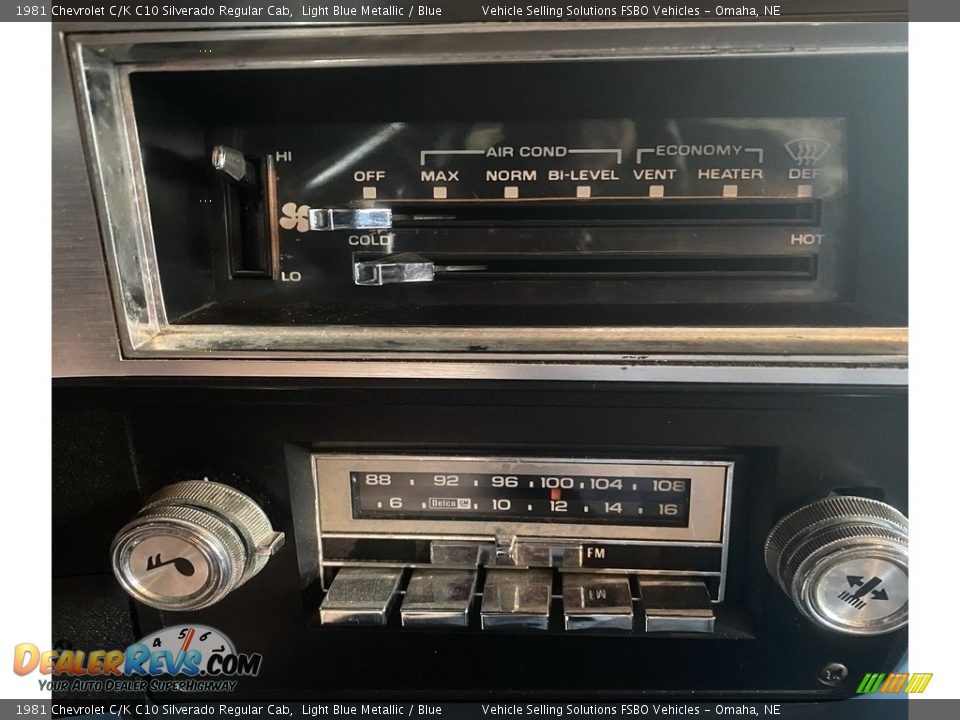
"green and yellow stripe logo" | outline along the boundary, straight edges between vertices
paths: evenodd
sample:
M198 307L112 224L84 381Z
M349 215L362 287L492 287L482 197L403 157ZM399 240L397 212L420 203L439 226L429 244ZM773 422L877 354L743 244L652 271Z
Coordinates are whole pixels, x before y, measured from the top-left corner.
M933 676L933 673L867 673L862 680L857 689L857 694L884 693L914 693L912 694L923 693Z

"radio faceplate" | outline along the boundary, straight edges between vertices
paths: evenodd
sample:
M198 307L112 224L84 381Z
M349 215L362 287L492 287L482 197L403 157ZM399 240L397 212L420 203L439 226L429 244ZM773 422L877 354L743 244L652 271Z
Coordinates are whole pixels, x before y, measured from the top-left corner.
M328 595L319 613L324 622L387 624L393 603L401 598L405 570L416 596L435 594L440 609L462 623L472 604L461 596L470 588L480 595L550 591L536 603L540 614L502 608L492 599L481 600L482 627L550 627L552 587L555 581L568 607L579 597L577 610L566 611L565 627L592 627L609 609L619 619L609 620L621 629L633 629L623 616L623 600L646 593L651 599L644 621L649 629L661 622L653 598L662 595L666 606L688 593L696 611L692 625L677 624L677 630L713 631L711 604L724 598L734 463L725 461L591 459L361 454L315 454L312 459L321 586ZM404 621L425 622L406 605L401 612ZM597 613L582 603L597 594ZM633 618L633 602L627 602L629 618ZM677 608L663 607L666 618ZM455 611L439 601L454 602Z

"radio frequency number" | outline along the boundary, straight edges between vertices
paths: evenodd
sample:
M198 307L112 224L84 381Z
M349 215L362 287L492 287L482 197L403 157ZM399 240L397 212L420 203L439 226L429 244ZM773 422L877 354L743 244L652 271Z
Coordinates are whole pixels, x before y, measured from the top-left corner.
M553 520L569 522L579 521L686 526L689 514L691 483L690 478L664 478L561 474L537 474L421 472L351 472L354 517L461 519L478 520Z

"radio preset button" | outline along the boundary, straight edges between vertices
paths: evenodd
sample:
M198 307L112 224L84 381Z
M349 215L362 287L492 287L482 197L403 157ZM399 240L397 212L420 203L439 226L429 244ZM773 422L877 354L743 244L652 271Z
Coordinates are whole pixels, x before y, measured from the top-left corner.
M565 630L601 630L606 629L629 630L633 629L633 605L629 579L627 575L563 573L562 579Z
M469 621L469 612L476 586L477 574L475 570L445 570L419 569L414 571L407 588L401 610L401 618L403 626L467 626Z
M533 629L548 630L552 589L552 572L548 570L489 570L486 576L481 607L481 624L483 629Z
M402 575L402 568L342 568L335 577L320 607L320 616L322 624L379 625L386 624L390 610L394 603Z
M443 541L433 540L430 546L430 563L437 565L447 565L476 567L480 565L491 565L496 563L496 542Z
M683 632L706 633L713 632L715 625L715 617L709 592L703 582L650 581L640 580L640 592L645 614L645 628L647 632Z
M554 567L577 568L582 567L582 548L580 544L553 542L539 542L517 541L514 545L512 554L514 563L519 566L532 567Z

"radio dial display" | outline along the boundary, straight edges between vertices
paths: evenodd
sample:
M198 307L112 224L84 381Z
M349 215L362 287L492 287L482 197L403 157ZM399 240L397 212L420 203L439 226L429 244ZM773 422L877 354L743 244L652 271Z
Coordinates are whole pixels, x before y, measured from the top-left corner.
M369 518L464 520L505 520L514 521L596 523L687 527L689 522L691 480L687 478L590 474L580 475L557 473L473 473L449 472L442 468L435 472L406 472L386 468L376 471L350 471L354 518Z

